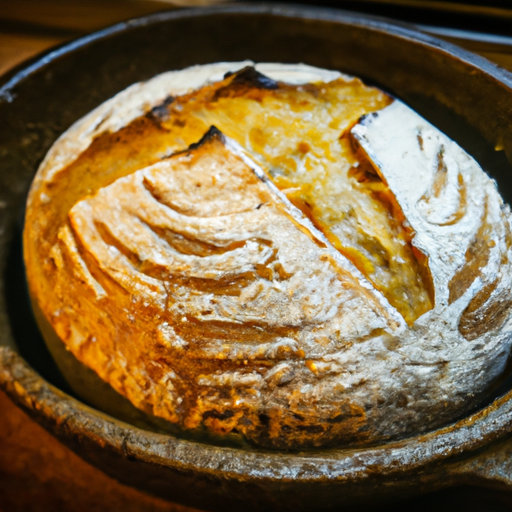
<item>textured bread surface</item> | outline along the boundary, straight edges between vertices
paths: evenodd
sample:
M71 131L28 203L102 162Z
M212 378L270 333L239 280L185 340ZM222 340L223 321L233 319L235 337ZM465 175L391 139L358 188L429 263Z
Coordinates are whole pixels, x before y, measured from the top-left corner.
M510 216L493 183L467 153L405 105L349 76L301 65L223 63L164 74L125 90L77 123L56 142L39 169L29 194L24 239L25 261L32 296L68 350L140 409L191 430L206 429L220 435L236 433L261 446L292 449L376 442L436 427L469 410L502 372L510 352Z

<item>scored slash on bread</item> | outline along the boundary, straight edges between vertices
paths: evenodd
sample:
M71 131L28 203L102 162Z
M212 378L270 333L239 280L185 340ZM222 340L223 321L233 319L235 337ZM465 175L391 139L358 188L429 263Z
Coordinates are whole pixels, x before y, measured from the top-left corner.
M419 323L427 323L436 315L451 324L452 329L458 329L465 339L474 339L488 330L502 327L507 318L512 296L509 258L512 245L510 225L510 211L500 198L495 183L484 174L476 161L454 142L400 102L396 101L379 112L366 117L352 129L352 134L394 195L410 228L414 233L412 243L427 259L435 297L435 307L421 319ZM402 143L399 151L394 145L398 139Z
M146 105L147 114L120 128L103 115L101 123L116 129L99 135L71 163L62 152L99 125L92 115L59 141L42 165L29 197L25 235L25 257L31 294L69 350L139 408L190 429L205 428L217 434L238 433L256 444L274 448L304 448L379 441L434 427L468 410L502 371L510 349L510 215L494 185L469 155L405 105L352 79L320 70L317 75L331 81L301 82L299 66L268 65L269 77L235 64L233 73L190 91L166 89L167 101ZM128 107L137 112L147 97L143 86L132 87L141 93L141 104L131 97ZM292 85L276 81L281 75L298 77ZM160 76L151 82L150 91L166 82ZM309 80L316 68L305 68ZM211 121L221 129L207 129Z
M301 214L277 195L246 161L227 147L220 132L212 133L202 144L114 182L93 196L77 203L70 212L71 231L83 263L74 268L77 277L91 283L90 300L111 301L115 296L115 319L131 327L131 344L113 346L117 329L109 330L106 323L93 344L83 339L70 340L89 364L122 393L135 400L125 383L131 378L128 371L100 367L98 351L115 354L135 366L154 383L169 379L165 386L175 388L166 401L154 403L154 390L144 397L155 413L181 422L189 428L198 427L203 419L212 430L227 431L235 427L249 438L262 436L258 415L265 413L274 423L275 411L263 405L259 388L271 389L273 380L282 381L285 369L289 387L294 382L316 386L316 372L324 372L334 364L314 361L387 327L392 317L368 288L363 288L354 276L339 264L339 255ZM211 396L212 390L229 387L237 396L236 414L221 422L215 415L227 412L226 400ZM326 421L338 415L338 407L325 404L323 414L315 414L315 424L323 420L339 437L346 428L345 438L354 435L341 421L334 428ZM99 325L104 315L103 307L88 312L77 332L87 332L87 324ZM266 401L286 402L289 389L276 388ZM275 443L292 441L275 427ZM335 433L326 432L313 436L323 442ZM66 328L56 324L58 334L65 339ZM367 320L363 326L357 320L361 314ZM346 420L351 426L354 420L349 415ZM105 294L96 295L99 287Z

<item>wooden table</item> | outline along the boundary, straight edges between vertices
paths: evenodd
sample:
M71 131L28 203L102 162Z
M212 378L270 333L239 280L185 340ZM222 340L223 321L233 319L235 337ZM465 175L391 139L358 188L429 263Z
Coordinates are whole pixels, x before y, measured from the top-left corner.
M4 393L0 391L0 512L83 512L88 511L107 512L120 510L124 512L193 512L193 509L165 502L120 484L85 462L60 443L13 404ZM174 7L166 1L146 0L0 0L0 74L45 50L122 20ZM496 512L512 511L512 497L504 493L467 487L446 490L417 499L379 509L397 512L413 510L444 512L458 510L473 511L492 510ZM473 34L429 27L421 27L488 58L512 71L512 38L477 37ZM211 3L215 0L176 0L174 4L187 2L198 4Z

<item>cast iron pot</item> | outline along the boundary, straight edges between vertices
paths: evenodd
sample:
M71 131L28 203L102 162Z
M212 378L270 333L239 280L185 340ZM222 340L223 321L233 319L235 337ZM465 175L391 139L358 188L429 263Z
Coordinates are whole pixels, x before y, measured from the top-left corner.
M72 396L53 363L34 324L26 295L20 245L23 207L30 182L44 154L57 137L76 120L128 85L165 71L203 63L249 59L256 61L301 62L354 74L398 96L461 144L497 181L506 201L512 198L511 170L512 150L512 75L479 57L401 25L336 10L263 4L241 5L166 12L117 25L53 51L21 71L4 78L0 96L0 383L11 398L46 428L85 459L122 482L170 500L211 510L318 510L376 503L459 484L479 485L512 490L512 391L507 380L472 414L438 430L383 445L356 449L335 449L297 453L272 452L203 444L140 429L93 409Z

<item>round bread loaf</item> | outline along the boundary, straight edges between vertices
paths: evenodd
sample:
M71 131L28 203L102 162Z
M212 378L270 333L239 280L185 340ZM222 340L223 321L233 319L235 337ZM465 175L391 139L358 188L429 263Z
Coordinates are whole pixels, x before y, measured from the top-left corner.
M166 73L128 88L77 122L55 143L40 166L28 198L24 236L24 252L28 282L34 304L71 353L138 408L192 431L207 431L220 436L235 433L260 446L289 449L372 443L434 428L470 410L503 371L510 352L512 302L510 213L492 181L464 150L404 104L348 75L302 65L242 63L212 64Z

